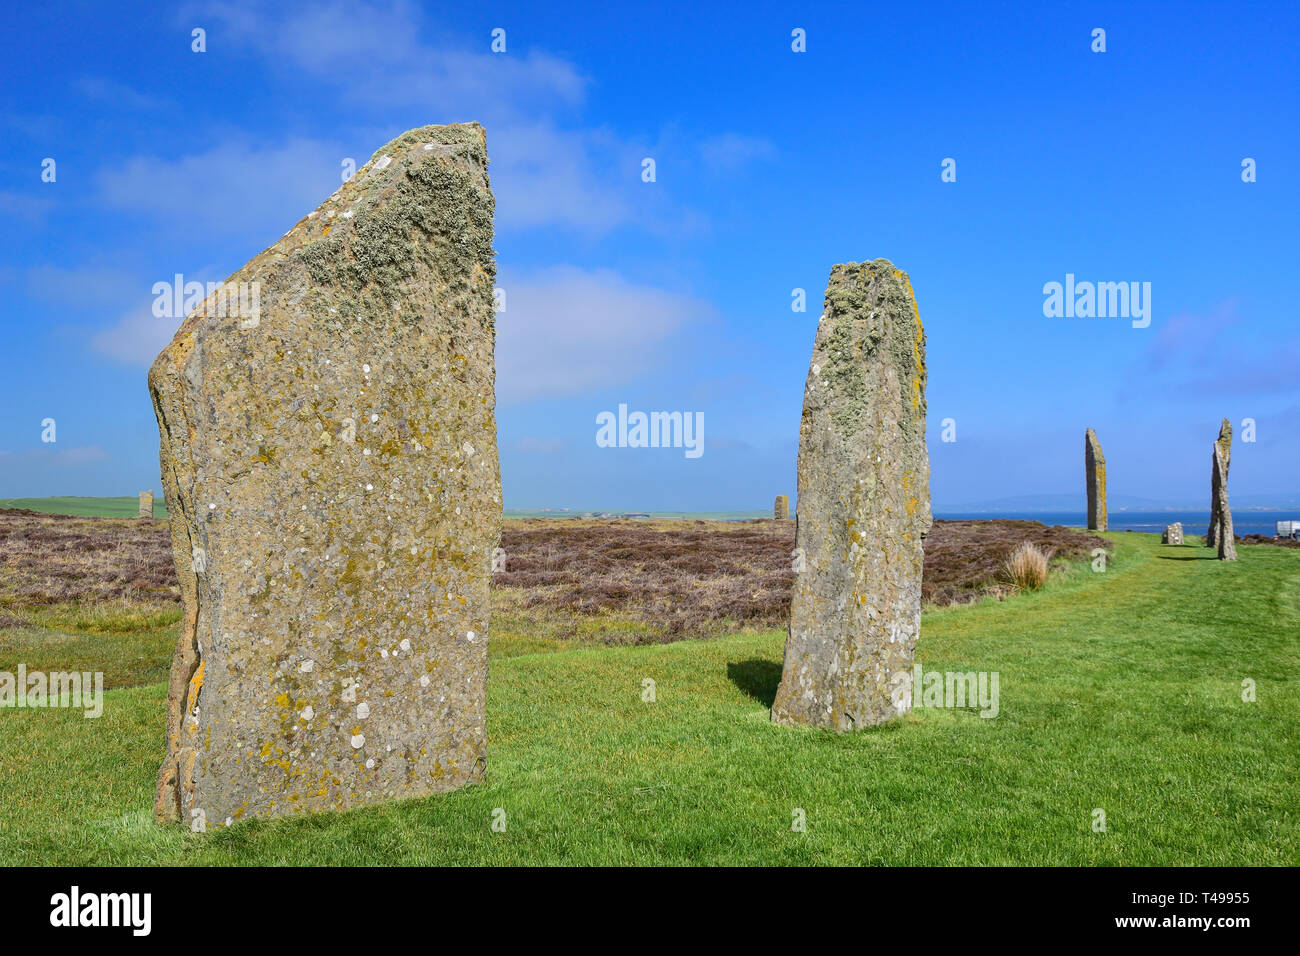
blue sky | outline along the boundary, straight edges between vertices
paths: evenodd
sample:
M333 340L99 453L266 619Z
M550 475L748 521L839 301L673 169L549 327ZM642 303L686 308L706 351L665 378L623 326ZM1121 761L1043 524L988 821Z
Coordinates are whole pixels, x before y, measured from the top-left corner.
M1021 494L1083 493L1082 432L1096 427L1108 457L1111 493L1177 504L1208 499L1209 454L1221 417L1255 420L1257 441L1234 446L1232 492L1242 503L1300 494L1300 330L1296 304L1300 211L1300 9L1294 4L587 4L347 3L15 6L1 39L0 207L9 225L0 235L0 496L130 494L159 485L156 429L144 377L178 321L152 317L152 284L174 276L219 281L263 249L337 187L346 157L360 164L397 133L430 123L478 120L486 126L497 209L498 270L508 307L498 318L498 419L506 506L696 510L768 508L775 493L793 493L802 390L830 265L885 256L910 274L928 335L932 491L936 510ZM1152 323L1140 330L1123 318L1045 318L1043 286L1070 273L1081 280L1151 282ZM596 415L618 407L704 412L706 450L597 448ZM506 30L506 53L490 52L492 29ZM792 289L806 289L808 311L791 311ZM956 442L940 442L942 419L956 420ZM791 51L792 29L806 30L807 52ZM56 443L41 442L43 419L56 419ZM942 160L956 159L956 182L941 182ZM193 28L206 30L206 53L191 51ZM656 182L642 182L643 158L656 160ZM1257 182L1242 182L1244 158L1256 160ZM1106 52L1091 51L1093 29L1106 30ZM44 158L56 160L56 181L42 182Z

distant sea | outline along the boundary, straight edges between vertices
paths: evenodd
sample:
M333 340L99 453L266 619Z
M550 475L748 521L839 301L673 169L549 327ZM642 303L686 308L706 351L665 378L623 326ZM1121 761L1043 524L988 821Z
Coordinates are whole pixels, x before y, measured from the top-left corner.
M1181 521L1185 535L1203 536L1208 531L1209 511L1130 511L1109 511L1108 518L1108 532L1131 530L1135 532L1160 533L1169 524ZM935 517L948 520L986 520L998 518L1037 521L1047 525L1060 525L1082 527L1086 525L1086 514L1083 510L1071 512L1026 512L936 513ZM1239 536L1258 534L1272 537L1276 532L1276 522L1284 520L1300 520L1300 508L1293 511L1233 511L1234 533Z

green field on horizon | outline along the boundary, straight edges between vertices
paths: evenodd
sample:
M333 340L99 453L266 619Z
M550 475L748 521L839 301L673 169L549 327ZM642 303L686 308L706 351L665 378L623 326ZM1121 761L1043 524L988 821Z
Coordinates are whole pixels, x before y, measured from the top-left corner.
M0 509L22 509L51 514L60 514L87 517L138 518L139 496L110 496L102 497L56 496L52 497L0 499ZM167 513L162 494L156 494L154 500L154 518L167 518Z

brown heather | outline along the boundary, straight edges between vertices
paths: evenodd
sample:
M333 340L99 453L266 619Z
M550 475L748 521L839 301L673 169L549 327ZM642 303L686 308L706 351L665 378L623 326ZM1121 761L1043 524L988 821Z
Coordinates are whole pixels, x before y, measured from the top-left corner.
M646 643L713 635L743 628L777 629L789 622L794 524L767 519L742 522L527 519L505 521L500 546L506 551L506 570L493 575L494 609L535 619L548 633L603 634L605 643ZM151 608L161 602L180 607L169 535L165 521L73 517L0 509L0 611L19 614L65 604ZM1108 542L1092 534L1030 521L938 521L925 541L922 600L931 607L965 603L1006 591L1002 568L1017 546L1024 542L1052 552L1056 560L1078 560ZM557 620L590 622L578 627L556 626Z

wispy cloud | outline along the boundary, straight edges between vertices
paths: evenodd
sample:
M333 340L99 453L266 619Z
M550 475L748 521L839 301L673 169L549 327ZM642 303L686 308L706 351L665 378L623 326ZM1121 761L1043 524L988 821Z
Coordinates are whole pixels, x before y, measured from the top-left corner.
M717 173L734 171L755 161L773 158L776 154L776 147L770 141L763 138L747 136L735 133L724 133L704 140L700 148L701 160L706 168Z
M213 3L193 5L183 16L209 23L210 43L224 43L261 55L273 69L305 73L337 87L345 101L386 107L417 105L434 116L451 114L459 120L580 103L587 83L569 62L540 52L512 47L507 33L507 54L490 52L491 34L484 32L479 53L462 36L456 43L424 39L435 34L435 26L427 22L419 6L408 2L369 3L336 1L310 5Z
M712 320L715 313L710 304L689 296L633 283L608 270L586 271L565 265L521 276L503 274L498 284L506 290L506 310L498 315L497 369L498 397L503 403L569 395L631 381L659 369L671 356L671 344L694 323Z
M108 77L100 76L85 76L74 81L74 88L89 100L115 108L123 108L131 110L153 110L168 104L166 99L139 91L128 85Z
M226 235L236 234L257 237L267 246L307 213L325 200L341 181L341 162L347 154L339 145L298 137L275 147L257 147L242 143L224 143L211 150L173 160L140 155L99 173L98 183L102 200L112 208L150 217L165 228L193 233L196 229Z
M37 224L42 223L53 205L51 200L8 191L0 191L0 214L6 218L16 218ZM33 173L34 180L38 173Z

